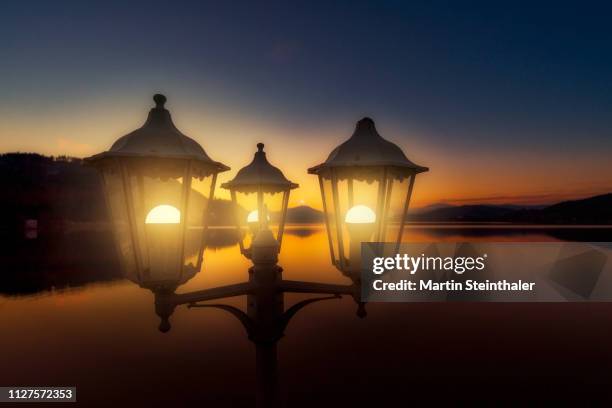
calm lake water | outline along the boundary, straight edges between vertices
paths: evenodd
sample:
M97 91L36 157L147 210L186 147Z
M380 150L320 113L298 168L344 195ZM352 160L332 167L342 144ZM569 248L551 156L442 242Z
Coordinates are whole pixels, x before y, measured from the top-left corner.
M607 396L612 382L612 303L500 304L450 303L432 304L367 304L367 318L357 318L355 301L346 297L312 304L297 314L291 321L278 348L282 400L289 406L359 405L368 403L414 402L495 400L501 396L522 402L568 398L586 401ZM76 231L59 237L40 236L30 240L4 238L0 261L2 280L0 287L0 385L76 386L78 400L89 405L106 406L126 401L134 405L179 406L194 404L213 406L253 406L255 391L255 349L237 320L221 310L177 308L171 319L172 331L160 334L151 293L119 277L109 232ZM561 240L612 241L612 228L537 228L486 226L473 227L452 225L411 227L407 232L408 241L542 241ZM280 262L286 279L339 283L351 283L330 265L326 234L320 226L291 227L284 238ZM232 240L219 231L211 248L206 249L204 269L177 292L183 292L244 281L250 263L242 257ZM309 296L285 295L286 307ZM245 297L231 298L225 303L244 308Z

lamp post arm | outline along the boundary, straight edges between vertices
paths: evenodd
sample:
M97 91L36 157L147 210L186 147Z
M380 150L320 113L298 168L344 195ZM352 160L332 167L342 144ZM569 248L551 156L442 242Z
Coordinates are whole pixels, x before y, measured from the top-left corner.
M179 294L174 294L169 298L165 299L176 306L184 304L193 304L199 302L252 294L257 290L258 285L250 282L241 283ZM277 284L277 290L282 292L305 293L340 295L355 295L358 288L354 285L341 285L299 281L283 280Z
M247 295L251 293L255 290L255 286L249 282L242 283L218 287L196 291L185 293L172 295L170 301L176 305L191 304L204 301L221 299L223 298Z
M349 295L354 296L357 292L357 288L354 284L348 285L329 284L314 282L295 281L289 280L282 280L279 284L279 290L284 292L303 293L328 294L335 295Z
M247 333L250 338L253 334L255 327L253 320L245 313L240 309L230 305L220 304L197 304L193 303L188 305L189 308L211 308L223 310L231 314L239 320L242 324L247 332Z
M331 296L320 297L307 299L299 302L295 304L285 311L281 317L280 322L281 332L284 332L292 317L305 307L310 304L321 301L335 299L339 299L342 297L338 294L335 294Z

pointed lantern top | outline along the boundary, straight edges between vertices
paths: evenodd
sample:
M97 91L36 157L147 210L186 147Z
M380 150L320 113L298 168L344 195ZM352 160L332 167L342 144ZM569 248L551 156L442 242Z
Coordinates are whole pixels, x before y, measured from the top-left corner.
M158 159L183 160L191 160L203 172L209 174L230 170L227 166L210 158L199 143L179 131L173 123L170 113L164 106L167 100L165 96L160 94L155 94L153 98L156 106L150 110L147 120L143 126L116 140L109 150L85 159L91 164L104 164L107 160L115 158Z
M254 155L252 162L238 171L234 179L221 185L222 188L244 193L249 193L261 190L264 192L273 193L284 191L297 188L298 184L293 183L284 176L281 170L269 163L266 157L263 143L257 143L258 150Z
M395 173L402 175L425 172L428 168L416 164L408 159L399 146L385 139L377 132L374 122L371 118L366 117L357 122L356 128L352 136L332 151L325 162L309 169L308 172L312 174L328 174L330 169L334 168L365 167L377 167L388 166L393 167Z

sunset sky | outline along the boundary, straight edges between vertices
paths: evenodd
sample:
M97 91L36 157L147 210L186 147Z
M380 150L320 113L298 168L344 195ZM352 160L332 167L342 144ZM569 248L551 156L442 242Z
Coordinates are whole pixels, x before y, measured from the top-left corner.
M129 2L26 2L4 2L0 14L0 152L27 151L83 157L108 149L114 140L144 123L155 92L165 93L176 127L199 142L211 157L232 167L219 181L224 182L251 160L257 142L265 142L269 160L302 187L293 193L291 205L305 204L320 208L318 183L305 169L325 160L330 150L350 136L357 120L370 115L384 137L400 145L411 160L432 170L416 178L415 205L482 202L540 204L612 191L612 26L609 22L612 7L554 2L471 3L405 2L283 2L262 4L247 2Z

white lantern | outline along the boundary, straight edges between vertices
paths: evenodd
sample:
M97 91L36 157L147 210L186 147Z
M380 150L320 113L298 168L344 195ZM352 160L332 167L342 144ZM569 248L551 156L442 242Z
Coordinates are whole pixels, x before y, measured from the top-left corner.
M416 175L429 169L418 165L408 159L398 146L386 140L379 135L371 118L364 118L358 122L355 131L351 137L332 151L325 162L309 169L309 173L318 175L329 241L329 245L332 262L338 269L356 278L360 268L361 242L392 242L398 245L401 241L412 192Z
M217 174L230 168L220 163L212 160L197 142L181 133L174 125L169 112L164 107L167 98L158 94L153 97L156 105L150 112L146 123L140 128L118 139L109 150L86 159L88 163L98 168L102 175L110 218L113 224L119 257L125 276L140 285L155 290L173 290L199 272L203 259L204 241L207 225L207 205L213 198Z

